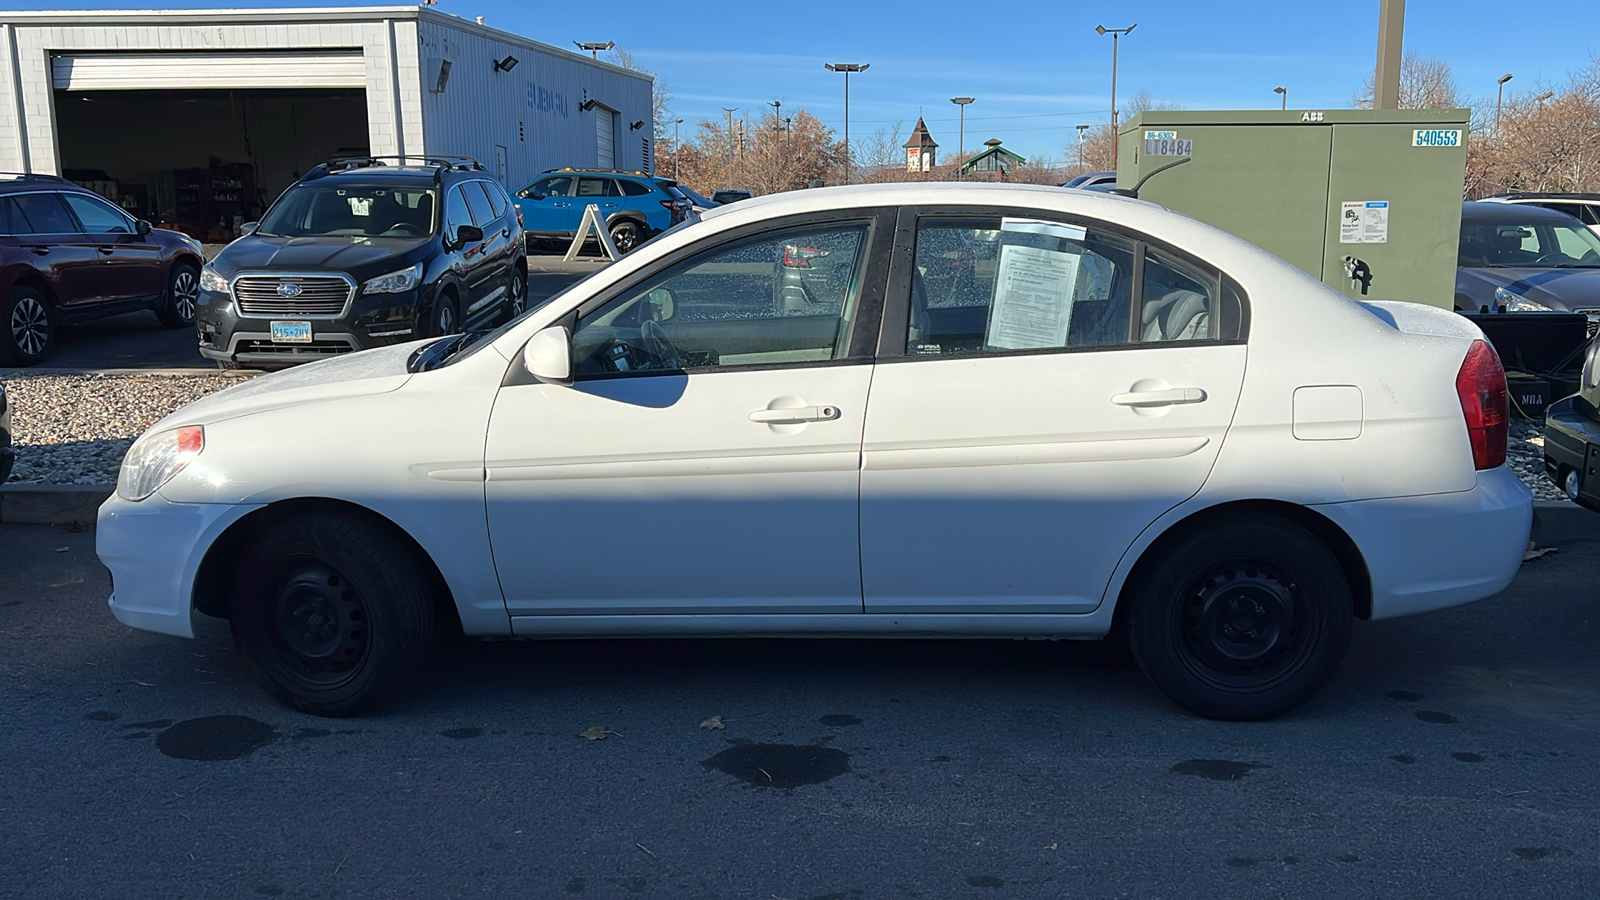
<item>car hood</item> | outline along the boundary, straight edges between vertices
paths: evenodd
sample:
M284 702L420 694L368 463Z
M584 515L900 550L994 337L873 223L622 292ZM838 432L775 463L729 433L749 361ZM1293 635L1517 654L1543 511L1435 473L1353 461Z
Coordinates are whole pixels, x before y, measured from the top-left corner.
M1494 289L1502 288L1557 310L1600 309L1600 269L1510 268L1463 268L1458 270L1462 287L1472 286L1477 289L1468 291L1469 295L1483 304L1492 304Z
M228 245L213 261L213 266L223 277L230 277L240 271L256 269L295 270L331 270L345 272L359 279L385 274L392 269L414 261L411 257L435 239L427 237L418 238L284 237L251 234Z
M274 409L390 392L397 389L409 379L407 361L427 340L347 354L259 376L201 399L178 410L151 427L149 433L183 425L209 424Z

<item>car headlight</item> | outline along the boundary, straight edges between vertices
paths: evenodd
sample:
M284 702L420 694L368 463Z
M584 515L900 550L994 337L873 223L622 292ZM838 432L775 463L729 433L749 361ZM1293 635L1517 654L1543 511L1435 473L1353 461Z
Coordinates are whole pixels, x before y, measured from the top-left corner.
M204 447L204 429L200 426L182 426L140 438L129 451L119 470L116 491L124 500L137 502L147 498L169 481L200 454Z
M420 283L423 265L419 263L411 267L371 279L365 282L363 286L363 292L368 294L381 293L394 293L412 290Z
M1494 297L1497 305L1504 306L1507 312L1539 312L1552 311L1550 307L1524 297L1505 288L1497 288Z
M230 289L229 281L216 272L212 265L208 263L202 269L200 275L200 286L202 290L223 293L228 293Z

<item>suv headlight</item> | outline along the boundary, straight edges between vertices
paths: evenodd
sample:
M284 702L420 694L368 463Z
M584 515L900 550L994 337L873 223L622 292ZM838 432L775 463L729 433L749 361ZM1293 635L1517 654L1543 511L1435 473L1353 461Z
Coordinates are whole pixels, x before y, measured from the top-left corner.
M423 265L419 263L411 267L371 279L365 282L363 286L363 293L371 294L378 293L396 293L412 290L420 283Z
M202 269L200 275L200 286L202 290L221 293L229 293L230 289L229 281L218 273L208 262Z
M1503 305L1507 312L1537 312L1552 311L1550 307L1524 297L1505 288L1496 288L1495 295L1496 305Z
M169 481L201 453L204 447L204 432L202 426L182 426L140 438L130 449L119 470L116 493L125 500L137 502L147 498Z

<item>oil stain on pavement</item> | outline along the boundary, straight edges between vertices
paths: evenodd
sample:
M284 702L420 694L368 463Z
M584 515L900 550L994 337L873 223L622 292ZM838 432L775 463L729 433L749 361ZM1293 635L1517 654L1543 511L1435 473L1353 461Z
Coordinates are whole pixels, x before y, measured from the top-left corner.
M156 747L165 755L172 758L199 761L218 761L244 758L261 748L274 742L277 736L274 728L266 723L248 717L235 715L220 715L187 720L172 725L156 736Z
M750 744L731 746L702 763L706 768L722 772L753 786L789 789L805 785L822 783L849 771L849 753L817 745Z

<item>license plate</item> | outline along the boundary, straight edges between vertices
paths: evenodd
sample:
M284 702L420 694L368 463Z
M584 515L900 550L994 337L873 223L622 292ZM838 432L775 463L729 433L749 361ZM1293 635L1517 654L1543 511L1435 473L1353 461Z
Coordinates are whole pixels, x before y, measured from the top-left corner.
M311 322L298 322L272 321L271 326L271 338L274 343L310 343L312 339Z

